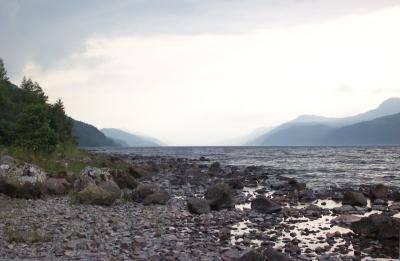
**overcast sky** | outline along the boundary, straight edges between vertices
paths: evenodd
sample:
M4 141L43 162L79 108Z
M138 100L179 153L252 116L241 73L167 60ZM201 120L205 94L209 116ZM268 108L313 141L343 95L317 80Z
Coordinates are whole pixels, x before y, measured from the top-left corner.
M0 0L0 55L4 60L11 79L18 84L25 75L39 82L52 101L62 97L69 115L77 119L93 124L99 128L110 127L119 128L155 137L170 145L216 145L235 137L243 136L257 128L274 126L303 114L314 114L336 117L351 115L371 109L388 97L400 97L400 0L265 0L244 1L240 0L134 0L126 1L74 0L64 1L42 0Z

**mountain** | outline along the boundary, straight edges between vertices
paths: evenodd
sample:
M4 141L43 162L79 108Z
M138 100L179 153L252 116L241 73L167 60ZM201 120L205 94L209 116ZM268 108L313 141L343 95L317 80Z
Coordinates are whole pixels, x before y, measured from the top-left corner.
M337 129L328 134L322 141L323 144L330 145L389 145L400 144L400 113L396 114L382 117L369 121L362 122Z
M124 146L129 147L155 147L160 146L163 144L161 142L153 138L151 138L139 135L134 134L124 131L118 129L110 128L105 128L101 130L103 134L115 140L121 141Z
M73 134L77 141L79 147L118 147L123 146L119 142L105 136L102 132L92 125L79 121L73 119Z
M325 144L325 141L319 140L328 135L329 132L334 130L334 129L362 122L369 121L382 117L395 114L400 112L400 98L391 98L386 100L375 109L353 116L342 118L331 118L314 115L303 115L291 121L285 123L281 125L245 144L249 146L279 146L302 145L320 145ZM312 140L311 132L316 137ZM308 130L311 135L306 135Z

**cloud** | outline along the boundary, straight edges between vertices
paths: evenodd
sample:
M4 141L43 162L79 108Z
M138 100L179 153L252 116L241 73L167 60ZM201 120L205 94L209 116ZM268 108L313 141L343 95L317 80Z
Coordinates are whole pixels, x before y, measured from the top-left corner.
M255 0L251 1L231 0L214 1L210 0L166 0L121 0L117 1L97 0L82 1L78 0L63 1L41 0L3 0L0 6L0 34L8 36L0 44L1 55L8 64L9 72L14 75L19 73L25 62L34 60L43 67L54 66L59 60L84 49L87 39L95 37L103 37L110 38L161 35L237 34L279 26L290 26L308 23L314 23L350 14L376 11L381 8L386 8L399 4L397 0L343 0L321 1L306 0L302 1L284 0Z
M335 117L357 113L374 107L389 96L398 93L391 91L400 86L397 69L400 61L400 38L397 33L400 14L400 6L374 13L349 16L316 24L304 24L300 26L271 28L236 34L183 34L116 36L112 37L94 36L87 39L82 49L59 61L53 67L44 67L32 60L23 72L40 82L52 100L62 97L68 112L74 117L101 127L114 127L147 134L174 145L208 145L250 132L255 127L276 125L301 114L319 114ZM380 86L390 91L373 95L367 90ZM353 88L354 92L344 92L336 87L344 84Z

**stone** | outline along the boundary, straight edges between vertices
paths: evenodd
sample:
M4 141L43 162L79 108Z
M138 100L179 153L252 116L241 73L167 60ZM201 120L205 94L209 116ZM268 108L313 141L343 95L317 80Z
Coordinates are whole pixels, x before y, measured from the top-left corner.
M146 196L142 201L143 204L145 205L156 204L165 205L168 201L170 199L170 195L169 194L166 190L162 189L160 189L155 192Z
M339 226L346 227L350 227L352 223L357 222L361 220L361 217L354 215L345 214L337 217L332 220L331 223Z
M265 259L262 255L262 254L253 249L247 249L240 251L236 249L231 249L226 251L222 254L221 259L223 261L264 261Z
M255 210L257 212L261 213L270 214L281 211L282 209L282 207L277 203L269 199L264 196L257 196L251 203L251 209Z
M133 189L137 187L138 186L138 182L136 181L135 177L128 172L126 172L116 169L112 170L110 170L110 173L113 178L113 179L118 186L122 189L126 188L131 189Z
M71 185L66 179L62 178L48 178L45 184L46 190L49 194L60 195L66 194L69 190L71 187Z
M207 200L198 198L189 198L187 201L187 206L190 213L195 214L206 214L210 212L211 211L209 203Z
M370 193L369 193L371 198L374 199L386 199L388 196L388 189L385 185L381 184L379 184L372 186L370 189Z
M103 205L108 206L112 205L115 201L115 197L108 192L104 189L100 187L93 183L89 183L89 185L84 189L78 193L78 199L80 203L85 204Z
M355 233L371 238L378 239L382 240L387 239L399 240L400 223L400 219L380 214L373 214L367 217L363 217L360 221L355 222L351 224L351 228Z
M8 156L3 156L1 160L2 164L0 166L0 193L13 197L26 198L37 198L41 196L45 191L45 183L47 179L47 173L37 166L32 164L24 163L17 163L17 161L12 158Z
M115 201L120 198L121 194L121 191L118 185L112 180L108 180L103 182L98 186L103 189L109 193L113 199Z
M219 210L227 208L233 208L234 206L234 202L232 190L228 184L222 182L208 188L205 194L205 198L209 201L211 209L215 210Z
M89 183L93 183L97 185L109 180L113 180L111 175L107 170L94 167L90 167L88 166L83 169L76 180L74 184L74 189L77 193L87 187Z
M243 189L244 185L241 179L237 178L233 178L235 179L231 179L227 181L227 184L233 189L239 189L237 190Z
M344 205L361 206L366 206L367 204L367 199L362 193L351 191L346 191L344 194L342 202Z
M282 253L281 253L274 249L270 247L266 247L262 252L263 257L264 255L265 260L272 261L291 261L292 259L286 255Z

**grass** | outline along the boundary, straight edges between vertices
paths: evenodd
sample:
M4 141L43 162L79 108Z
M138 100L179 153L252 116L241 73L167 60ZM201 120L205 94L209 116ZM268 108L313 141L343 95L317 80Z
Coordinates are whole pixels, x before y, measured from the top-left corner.
M129 163L119 159L113 159L106 155L96 154L90 153L84 150L80 150L76 147L71 145L64 148L60 148L52 153L34 153L14 147L0 148L0 156L4 155L8 155L24 162L27 162L36 165L40 167L49 173L57 173L63 171L70 171L74 173L78 173L87 166L103 168L105 167L109 168L118 169L125 171L130 167Z
M24 229L20 229L15 227L11 225L6 225L4 229L4 234L5 238L8 242L27 243L35 243L48 242L52 240L53 239L53 235L49 232L41 229L36 228Z

